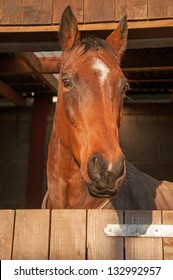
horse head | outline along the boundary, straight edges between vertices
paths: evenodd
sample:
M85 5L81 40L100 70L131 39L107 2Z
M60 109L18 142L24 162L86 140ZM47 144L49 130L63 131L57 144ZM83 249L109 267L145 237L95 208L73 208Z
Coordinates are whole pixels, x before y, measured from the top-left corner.
M55 167L59 170L63 165L61 158L61 167L56 163L55 148L56 144L61 146L61 150L67 151L68 156L64 156L64 160L68 158L65 172L57 171L64 183L66 181L68 186L70 186L70 174L78 172L85 183L87 189L92 196L101 197L110 197L115 195L125 176L126 171L125 158L119 144L119 128L122 122L122 111L124 95L128 87L128 83L122 72L120 65L121 58L126 47L127 41L127 24L126 17L122 18L117 27L105 40L99 38L89 37L82 40L79 32L76 18L73 13L69 5L65 10L62 16L60 26L60 38L63 52L60 72L59 76L58 95L58 100L56 108L54 123L49 149L48 170L48 180L50 185L56 172ZM70 191L63 189L67 196ZM58 148L57 154L60 153L60 148ZM60 159L57 160L60 165Z

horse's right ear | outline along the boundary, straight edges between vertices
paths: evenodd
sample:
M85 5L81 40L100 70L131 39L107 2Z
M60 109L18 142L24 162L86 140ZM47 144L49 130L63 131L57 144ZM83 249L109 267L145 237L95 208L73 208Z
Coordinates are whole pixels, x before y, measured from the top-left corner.
M118 62L120 63L121 59L122 56L126 48L127 42L128 28L127 24L127 20L126 16L123 16L117 27L106 39L107 43L111 46L116 56Z
M60 24L60 37L61 45L63 50L67 50L72 48L76 40L77 40L80 38L80 34L78 30L77 20L72 11L70 6L67 6L62 15L61 21Z

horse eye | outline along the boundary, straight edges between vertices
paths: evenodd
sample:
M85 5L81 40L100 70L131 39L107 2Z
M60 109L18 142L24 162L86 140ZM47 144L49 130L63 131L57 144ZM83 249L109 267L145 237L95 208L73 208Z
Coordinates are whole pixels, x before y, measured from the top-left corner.
M67 77L63 77L65 78L62 78L63 86L66 88L71 88L72 86L71 80Z
M125 84L123 90L124 94L129 88L129 85L127 84Z

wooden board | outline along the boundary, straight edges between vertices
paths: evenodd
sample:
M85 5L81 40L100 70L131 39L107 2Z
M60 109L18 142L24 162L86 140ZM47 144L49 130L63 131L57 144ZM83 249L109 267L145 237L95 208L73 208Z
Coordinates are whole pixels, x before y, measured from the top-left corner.
M173 238L163 238L163 244L164 256L164 260L173 260ZM166 224L173 225L173 211L163 211L163 224Z
M83 0L62 0L64 1L57 0L53 0L53 24L60 23L61 17L64 10L68 5L70 5L79 23L83 22Z
M84 23L97 22L115 21L115 1L113 0L85 0L84 3Z
M50 210L16 210L16 216L14 236L14 241L12 259L15 260L21 259L25 260L29 259L34 260L41 260L48 259L48 252L49 230L49 220Z
M134 20L147 19L147 4L148 0L116 0L116 16L115 14L116 20L122 19L121 18L122 16L127 15L128 20Z
M47 24L51 24L52 22L52 1L48 0L41 0L37 1L33 0L29 0L25 1L26 0L21 0L22 21L22 24L25 25L30 24L28 25L42 24L46 25Z
M159 19L169 18L173 18L173 1L171 0L151 0L149 1L148 2L148 18L150 19L154 19L161 18Z
M14 223L14 211L12 210L0 210L0 260L9 260L11 259L12 251L13 231Z
M0 0L0 24L3 25L20 25L21 23L21 8L20 4L21 0L9 0L11 1Z
M137 260L141 259L146 260L152 260L163 259L162 246L162 238L150 238L126 237L125 240L125 259L129 260L133 259ZM141 223L148 224L161 224L161 211L125 211L125 223L129 224L133 223L138 224L143 224Z
M105 260L112 259L112 260L117 259L123 259L124 257L123 246L123 238L121 237L107 237L104 232L104 228L106 227L108 223L123 223L123 211L117 211L107 210L103 209L105 210L90 210L88 211L87 226L87 246L88 250L87 259L92 260L97 260L101 259Z
M51 215L51 235L50 250L50 254L49 259L62 259L66 260L68 259L75 260L85 259L86 255L86 210L74 210L69 209L65 210L52 210Z

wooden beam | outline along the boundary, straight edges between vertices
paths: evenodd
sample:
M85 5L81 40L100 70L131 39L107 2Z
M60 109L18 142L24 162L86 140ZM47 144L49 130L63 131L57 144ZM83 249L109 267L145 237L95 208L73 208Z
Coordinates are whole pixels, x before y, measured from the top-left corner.
M50 87L51 87L52 91L57 92L57 87L58 83L56 78L51 74L43 74L43 76L40 72L41 65L40 60L34 53L24 52L20 54L20 58L28 65L39 78L41 80Z
M140 72L148 71L166 71L173 70L173 64L172 66L173 57L173 53L162 53L160 56L160 53L148 53L144 55L144 53L140 52L135 53L127 52L121 64L123 71L130 72L142 71ZM61 58L60 56L56 57L37 57L31 53L27 55L29 60L29 56L30 57L30 61L34 61L32 63L36 66L37 70L40 74L46 74L59 73L60 68L61 64Z
M44 155L46 128L47 115L48 109L48 95L36 94L34 98L34 102L32 114L31 132L30 145L29 160L28 173L27 200L27 208L41 208L42 192L43 174L44 168L44 164L45 160Z
M123 71L130 72L148 72L163 71L169 71L173 70L173 66L160 66L160 67L158 66L154 67L156 66L150 67L151 66L147 67L141 67L123 68Z
M59 30L59 25L44 25L24 26L19 25L15 26L14 25L10 26L0 26L0 33L21 33L25 32L25 33L46 32L58 32ZM143 21L132 21L128 22L128 28L131 29L145 29L152 28L169 27L173 27L173 19L163 19L165 20L159 19L161 20ZM78 24L78 26L80 31L84 31L103 30L113 30L117 27L117 22L107 22L103 23L98 23Z
M14 90L9 86L2 81L0 81L0 95L5 97L9 99L11 101L17 105L21 106L25 104L25 100L19 93Z
M0 63L0 75L20 75L27 74L27 75L32 73L32 71L21 59L14 57L15 58L11 58L7 57L9 58L1 58Z
M20 42L22 41L16 42L12 41L6 42L1 42L0 45L0 53L8 52L6 51L9 50L14 53L24 52L28 52L45 51L55 51L60 50L60 45L58 41L58 40L56 41L42 41L36 42L32 41L28 42ZM30 39L33 40L32 37L32 33ZM22 37L22 34L21 35Z
M39 72L42 73L59 73L60 68L61 64L61 59L63 59L59 56L60 57L40 57L39 60Z

